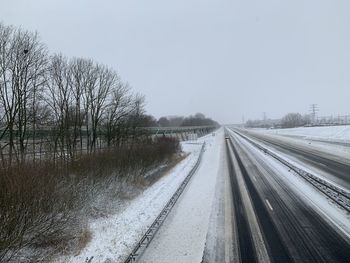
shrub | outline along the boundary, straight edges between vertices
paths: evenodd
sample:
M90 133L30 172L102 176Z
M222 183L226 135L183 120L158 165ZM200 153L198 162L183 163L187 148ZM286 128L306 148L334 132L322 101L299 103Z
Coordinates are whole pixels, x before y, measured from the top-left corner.
M1 209L0 218L0 261L14 260L21 250L28 249L32 251L51 250L64 247L65 243L74 238L75 233L82 232L83 223L81 213L93 197L109 187L110 183L118 184L123 180L115 180L122 179L130 183L143 180L143 174L169 159L173 154L179 151L179 142L172 138L161 138L154 140L146 139L137 143L132 143L87 155L82 155L70 163L46 161L39 164L25 163L0 170L0 205Z

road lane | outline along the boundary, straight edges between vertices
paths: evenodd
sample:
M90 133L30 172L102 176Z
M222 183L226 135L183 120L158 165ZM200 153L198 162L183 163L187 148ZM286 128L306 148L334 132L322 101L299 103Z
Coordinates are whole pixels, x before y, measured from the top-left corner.
M269 200L264 202L266 209L269 213L282 239L295 262L347 262L350 257L350 248L349 241L342 236L325 220L315 211L314 207L301 198L280 177L279 172L270 167L269 163L263 153L259 155L242 142L243 139L233 134L235 146L246 170L252 179L253 175L256 180L251 180L255 188L258 192L261 200Z
M298 145L293 145L281 140L278 140L274 138L256 133L249 132L244 134L251 137L268 146L271 147L280 152L287 155L292 156L311 167L315 167L317 169L322 170L329 180L333 181L346 189L350 189L350 163L345 162L343 159L341 160L329 153L324 153L305 148Z

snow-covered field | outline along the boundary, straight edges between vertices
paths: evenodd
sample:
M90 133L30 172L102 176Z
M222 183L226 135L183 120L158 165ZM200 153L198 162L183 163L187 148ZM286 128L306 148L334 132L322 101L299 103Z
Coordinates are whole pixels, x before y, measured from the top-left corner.
M205 140L209 146L214 137L210 134L195 141L182 142L182 147L183 151L191 154L179 163L155 183L140 194L136 198L124 202L121 206L118 212L110 216L93 220L89 223L89 227L92 234L91 240L83 250L78 255L61 257L55 262L65 262L78 263L85 262L91 259L91 263L104 262L123 262L143 235L181 183L194 165L199 155L202 144Z
M283 135L300 137L304 139L311 139L315 140L317 139L327 141L350 142L350 125L346 125L342 126L335 126L313 127L304 127L285 129L260 130L260 132L263 132L271 134Z

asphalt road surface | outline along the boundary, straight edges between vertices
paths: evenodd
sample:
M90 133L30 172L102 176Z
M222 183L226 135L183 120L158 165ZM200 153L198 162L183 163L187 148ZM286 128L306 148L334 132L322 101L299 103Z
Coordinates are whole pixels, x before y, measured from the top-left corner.
M269 164L263 155L258 155L243 143L242 138L232 133L227 133L227 141L228 155L231 160L235 159L249 193L251 202L253 206L268 255L265 261L278 262L350 262L350 245L348 237L343 235L308 202L301 198L281 177ZM232 191L236 193L234 199L236 222L240 231L238 231L239 238L240 256L241 262L257 262L256 247L251 237L251 228L247 227L245 222L249 221L248 215L243 214L245 210L241 208L242 201L237 192L242 192L242 188L237 188L237 173L234 169L229 167L232 180Z
M273 138L271 137L249 132L245 134L283 153L294 157L311 167L315 167L320 170L322 170L328 174L329 174L329 179L334 181L345 188L350 190L350 163L346 163L344 160L340 160L335 156L330 153L326 153L321 151L317 151L291 143Z
M350 217L342 210L302 179L294 184L290 184L295 176L287 168L261 151L245 139L227 128L225 133L221 132L209 145L203 156L203 160L197 172L167 219L141 258L141 262L200 262L204 263L219 262L283 262L350 262ZM284 145L279 142L247 134L253 139L300 159L306 166L313 165L349 183L350 168L347 164L324 155L291 145ZM342 229L328 214L336 208L347 228ZM302 193L302 189L311 189L325 204L321 202L316 204ZM298 189L297 184L308 185Z

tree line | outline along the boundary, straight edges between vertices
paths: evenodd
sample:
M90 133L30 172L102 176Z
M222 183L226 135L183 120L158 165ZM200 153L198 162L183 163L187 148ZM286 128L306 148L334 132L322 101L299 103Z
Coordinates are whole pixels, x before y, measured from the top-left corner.
M195 115L187 116L189 117L178 116L160 117L158 121L156 122L157 126L164 127L175 127L196 126L219 126L219 124L215 121L210 118L205 117L205 115L201 113L196 113Z
M1 158L10 162L13 160L24 161L29 151L34 152L43 147L53 153L53 158L68 156L72 159L79 151L94 152L102 144L107 147L120 144L137 135L137 126L148 121L148 117L144 114L144 97L139 94L133 93L130 86L122 80L115 70L107 66L86 58L68 58L60 54L50 54L46 45L42 43L38 34L0 23L0 150ZM43 136L46 143L40 146L37 140Z
M280 119L270 120L272 119L258 120L249 120L245 123L245 127L252 128L292 128L310 125L312 119L310 115L303 115L299 113L288 113Z
M115 70L90 59L80 58L68 58L61 54L50 54L37 34L0 23L0 214L0 262L47 262L60 253L69 253L74 254L86 244L81 242L89 232L87 225L87 218L104 215L112 203L117 204L126 197L131 198L162 176L165 171L182 159L179 142L176 138L161 137L151 138L143 127L152 125L153 117L145 114L145 100L143 96L133 92L130 86L122 80Z

